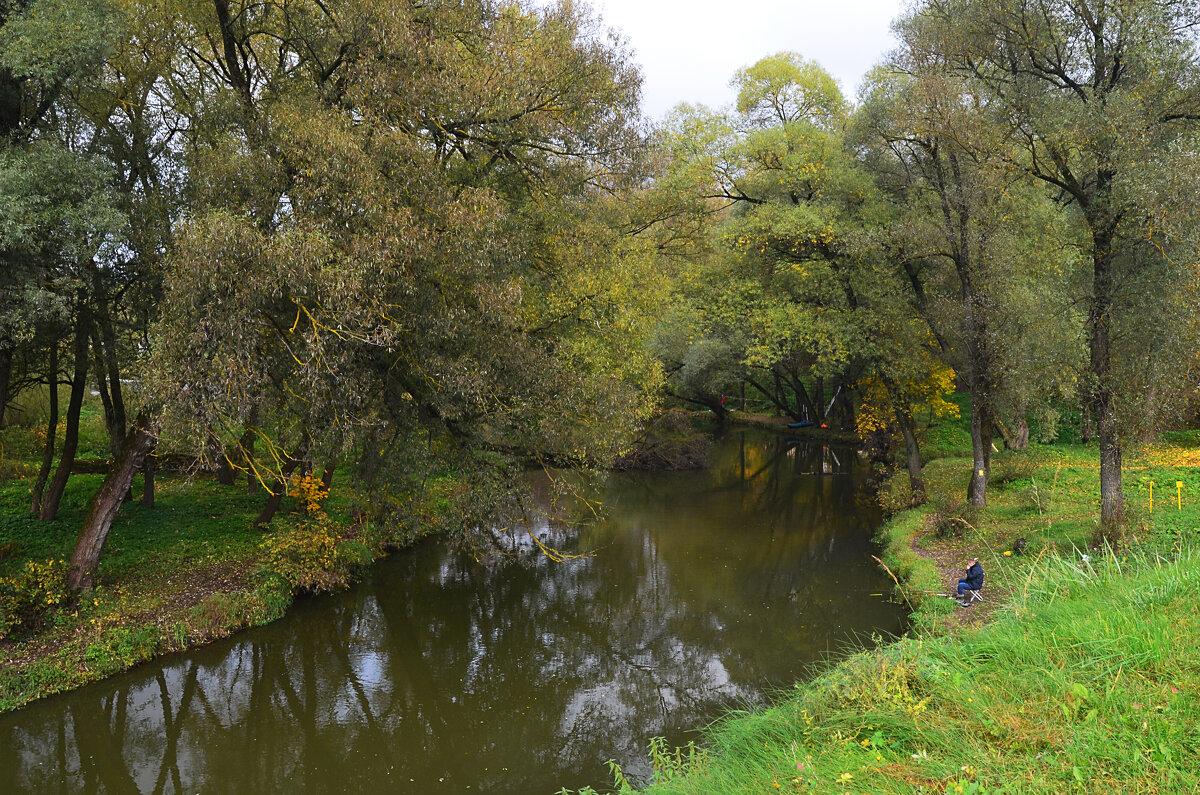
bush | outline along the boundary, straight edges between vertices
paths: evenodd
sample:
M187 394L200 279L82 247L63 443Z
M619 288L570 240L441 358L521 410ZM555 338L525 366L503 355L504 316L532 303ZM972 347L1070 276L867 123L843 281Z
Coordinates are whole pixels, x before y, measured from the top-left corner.
M48 610L67 601L71 597L66 582L67 565L62 561L50 559L45 562L28 561L17 575L0 579L0 639L15 630L36 625Z
M323 514L305 519L296 527L268 535L261 544L266 554L268 571L280 576L296 591L318 592L334 590L349 583L354 567L368 563L374 558L369 548L360 541L340 541L336 526Z
M993 461L990 476L990 485L1004 486L1031 478L1041 464L1027 454L1009 453L1002 458Z
M936 537L941 539L952 538L962 538L968 528L977 529L981 513L981 508L952 498L949 502L937 506L930 518Z
M292 602L292 586L284 577L273 571L262 572L258 586L254 590L254 596L261 606L261 611L254 619L255 624L264 624L273 621L283 616Z

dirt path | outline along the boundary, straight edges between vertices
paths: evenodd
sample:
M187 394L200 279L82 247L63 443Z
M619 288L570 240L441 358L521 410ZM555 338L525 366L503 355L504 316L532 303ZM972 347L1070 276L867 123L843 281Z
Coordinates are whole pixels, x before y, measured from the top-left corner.
M933 562L939 572L947 593L956 593L957 581L963 577L972 557L982 554L966 538L937 538L930 523L912 538L911 547L916 554ZM1003 600L1004 593L988 584L985 567L985 587L982 592L983 603L977 602L966 608L956 608L955 612L946 618L947 628L979 624L987 621Z

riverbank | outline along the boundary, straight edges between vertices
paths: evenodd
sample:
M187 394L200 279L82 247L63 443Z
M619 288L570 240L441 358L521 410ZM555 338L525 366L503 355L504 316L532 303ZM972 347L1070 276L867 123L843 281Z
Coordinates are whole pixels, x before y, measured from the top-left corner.
M357 571L387 553L436 531L439 520L436 504L429 507L425 527L388 534L351 519L351 478L340 469L318 512L306 512L300 494L286 496L275 519L266 529L252 526L268 495L260 488L252 495L242 477L237 485L221 485L212 473L192 471L193 462L184 458L158 470L153 508L132 500L121 507L102 556L96 587L82 599L67 593L64 576L88 503L107 471L108 439L98 407L87 406L83 416L80 451L56 520L43 523L29 512L30 487L38 469L39 429L10 426L0 433L0 603L0 713L16 709L37 699L102 679L158 656L198 648L248 627L269 623L283 616L299 593L339 590L351 584ZM622 468L693 469L707 466L711 441L705 415L669 411L653 428ZM135 497L142 492L141 475L132 484Z
M298 591L334 589L349 584L356 568L382 555L386 540L349 520L348 487L335 479L332 496L315 512L306 511L299 496L286 496L282 510L268 528L252 527L267 494L249 494L244 481L235 486L220 485L211 475L165 471L159 472L153 508L134 501L123 506L110 534L100 566L96 588L82 597L69 594L63 580L88 501L104 476L88 472L87 463L71 476L56 520L44 523L28 512L33 456L21 456L23 428L5 429L6 456L0 487L0 712L15 709L38 698L99 680L156 656L199 647L244 628L267 623L283 615ZM134 482L134 494L141 494L141 476ZM102 451L102 443L91 439L95 452Z
M1130 454L1124 471L1129 521L1116 547L1094 545L1098 521L1097 452L1084 445L1053 445L996 454L986 509L965 508L954 498L964 493L972 462L960 428L935 430L924 470L930 505L896 514L880 531L884 562L900 581L900 592L913 608L913 630L903 639L853 656L816 678L782 694L774 709L732 716L705 734L704 751L652 754L657 773L642 793L841 792L894 793L1180 792L1200 790L1200 774L1192 760L1200 745L1200 652L1192 640L1200 622L1200 556L1195 551L1200 518L1200 433L1173 433ZM964 609L936 593L949 591L971 554L978 554L988 572L983 606ZM893 479L884 500L898 506L906 500L904 479ZM1024 554L1010 554L1017 538L1026 539ZM1150 512L1150 481L1158 486Z

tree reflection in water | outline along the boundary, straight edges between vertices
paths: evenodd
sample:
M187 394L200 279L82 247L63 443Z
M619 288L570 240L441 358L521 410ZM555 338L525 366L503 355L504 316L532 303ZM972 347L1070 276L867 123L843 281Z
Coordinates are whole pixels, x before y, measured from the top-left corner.
M557 564L540 556L525 566L486 566L430 545L383 562L363 585L346 594L300 601L285 620L185 656L176 656L0 718L0 792L144 792L386 789L401 792L546 792L608 781L605 760L614 758L643 773L646 743L655 734L680 744L694 737L687 731L790 681L851 638L898 631L904 618L898 607L870 594L888 590L869 558L871 534L878 518L863 490L864 469L853 452L738 434L717 447L713 469L702 473L644 473L614 477L606 492L609 517L569 533L545 523L534 530L562 548L596 551L594 555Z

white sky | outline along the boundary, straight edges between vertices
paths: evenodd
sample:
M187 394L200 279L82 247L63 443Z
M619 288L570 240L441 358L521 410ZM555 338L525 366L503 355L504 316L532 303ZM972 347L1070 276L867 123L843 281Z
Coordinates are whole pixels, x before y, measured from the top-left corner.
M728 84L735 71L773 53L790 50L816 61L837 79L848 99L855 99L858 82L894 45L890 24L900 13L905 0L665 0L589 0L608 26L622 30L644 72L644 109L655 120L679 102L701 103L714 107L732 103L735 97Z

